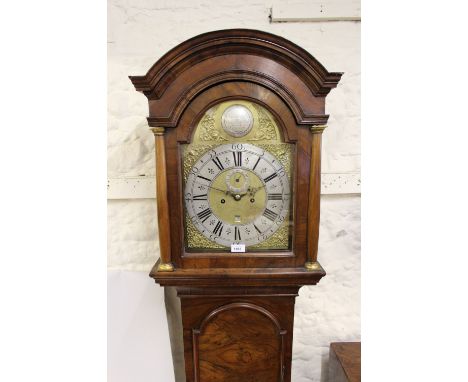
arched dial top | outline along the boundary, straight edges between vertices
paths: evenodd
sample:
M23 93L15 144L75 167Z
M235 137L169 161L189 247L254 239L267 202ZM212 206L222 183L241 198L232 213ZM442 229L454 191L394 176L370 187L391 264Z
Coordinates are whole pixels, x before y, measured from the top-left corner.
M260 244L272 236L289 218L291 191L288 176L281 162L266 150L253 144L243 143L230 143L216 146L200 157L190 170L186 183L184 197L188 217L193 225L205 238L222 246L228 247L232 244L240 243L250 246Z

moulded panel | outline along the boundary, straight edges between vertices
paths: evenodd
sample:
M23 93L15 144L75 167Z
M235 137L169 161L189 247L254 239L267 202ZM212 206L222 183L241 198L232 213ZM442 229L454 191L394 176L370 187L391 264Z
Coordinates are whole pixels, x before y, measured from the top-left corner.
M283 337L285 332L280 329L277 321L269 312L258 306L249 304L231 304L218 309L209 315L202 325L201 329L194 331L194 347L195 381L202 382L237 382L260 381L283 381L283 368L284 360Z

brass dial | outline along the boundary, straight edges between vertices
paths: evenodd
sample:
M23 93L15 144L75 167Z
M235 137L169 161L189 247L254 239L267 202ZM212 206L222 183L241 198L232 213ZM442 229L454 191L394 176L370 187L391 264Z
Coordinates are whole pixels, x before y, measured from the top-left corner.
M250 144L235 143L220 145L211 150L201 157L192 167L188 176L185 191L185 203L189 217L196 228L200 233L213 242L226 246L236 243L243 243L247 245L256 245L269 238L283 223L289 215L290 195L290 187L288 177L282 165L273 155L257 146Z

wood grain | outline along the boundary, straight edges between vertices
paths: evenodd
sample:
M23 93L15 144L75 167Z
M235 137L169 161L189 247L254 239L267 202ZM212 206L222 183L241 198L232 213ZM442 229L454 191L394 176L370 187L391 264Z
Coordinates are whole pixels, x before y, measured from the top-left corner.
M284 38L259 31L235 29L208 33L193 38L177 46L155 63L145 76L131 77L136 89L144 92L148 98L150 114L148 120L151 127L168 126L163 142L158 140L157 146L165 145L165 156L161 159L157 153L158 174L164 175L168 194L158 199L158 207L162 209L159 220L162 260L164 264L169 258L177 269L221 268L282 268L303 267L307 261L315 261L317 257L320 213L320 175L321 137L309 132L310 125L325 123L328 117L325 113L325 96L339 81L342 73L329 73L312 55ZM236 99L243 99L258 103L272 113L282 132L284 141L294 145L293 217L292 252L282 252L237 254L213 252L186 253L184 239L184 212L182 191L181 146L191 141L194 128L207 110L217 103Z
M290 381L290 372L292 348L292 335L294 312L294 301L299 288L224 288L220 290L204 288L197 289L176 287L181 300L187 382L226 381Z
M308 52L284 38L266 32L246 29L232 29L211 32L200 35L186 41L172 49L156 62L144 76L129 76L137 91L143 91L150 101L150 117L155 126L176 127L182 112L196 95L217 84L229 81L240 81L260 84L281 95L293 112L298 124L325 123L327 118L320 104L332 88L336 87L343 73L330 73Z
M172 266L171 261L171 245L170 238L171 234L170 227L170 209L168 200L168 196L166 168L166 156L164 136L164 128L154 128L153 131L155 138L155 162L157 170L156 173L156 188L158 219L159 241L161 264L166 267L167 270L170 270Z
M255 305L238 303L224 306L211 313L203 322L200 330L194 330L194 345L196 349L194 361L197 365L196 369L198 374L195 379L208 382L223 381L282 381L283 347L282 336L286 333L280 329L276 320L269 312Z
M307 240L307 260L310 262L316 262L317 258L319 234L320 218L321 179L321 133L311 133L312 137L312 150L310 162L310 183L309 198Z
M361 342L338 342L330 344L329 379L330 382L361 382Z
M339 83L342 73L330 73L308 52L284 38L264 32L244 29L233 29L206 33L186 41L172 49L153 65L146 75L130 77L136 89L147 95L149 108L148 125L157 128L166 127L165 134L156 136L157 195L161 258L149 274L162 286L175 286L181 302L186 378L187 382L290 382L294 317L294 303L300 286L317 284L326 273L320 268L310 270L304 267L305 261L316 261L320 218L320 175L321 135L311 133L309 126L326 124L328 117L325 113L325 95ZM284 142L294 145L293 182L293 219L292 250L235 254L214 252L189 253L185 252L181 151L182 145L191 142L194 128L207 110L217 103L230 100L245 100L258 103L271 113L280 129ZM160 272L160 264L173 263L174 272Z
M308 271L304 267L280 268L202 268L187 268L189 269L178 268L173 272L164 273L158 272L159 261L153 268L150 274L161 286L204 286L208 287L239 286L293 286L314 285L318 283L322 277L327 273L323 270Z
M312 141L312 135L307 127L297 125L293 115L288 107L278 95L259 85L250 83L227 82L213 87L196 97L184 112L180 120L180 126L176 129L166 129L167 175L168 187L171 191L168 196L171 213L171 237L172 261L177 269L218 268L303 267L307 259L307 235L309 192L309 175ZM229 253L223 254L216 252L186 253L184 242L184 210L182 194L182 179L180 155L180 145L191 141L195 126L205 113L214 103L232 99L246 99L258 103L270 111L281 130L285 141L295 146L295 154L293 192L295 196L293 206L294 229L293 236L293 251L289 255L285 252L233 254Z

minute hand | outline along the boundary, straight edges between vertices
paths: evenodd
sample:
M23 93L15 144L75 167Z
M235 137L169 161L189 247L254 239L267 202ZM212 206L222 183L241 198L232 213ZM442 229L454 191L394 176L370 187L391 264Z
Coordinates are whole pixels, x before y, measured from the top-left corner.
M208 185L204 184L200 182L194 182L196 183L218 191L226 194L229 194L229 191L225 190L222 190L218 188Z
M249 190L252 196L256 194L256 192L265 187L267 185L262 185L262 186L255 188L249 188Z

